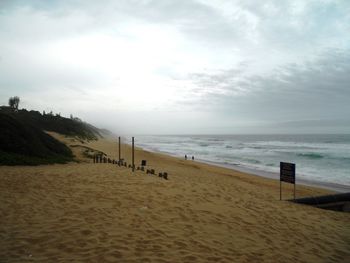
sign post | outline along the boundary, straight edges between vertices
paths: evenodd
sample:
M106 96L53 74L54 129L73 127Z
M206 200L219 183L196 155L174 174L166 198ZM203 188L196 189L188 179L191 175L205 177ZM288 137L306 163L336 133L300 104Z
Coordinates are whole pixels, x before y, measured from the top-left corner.
M134 137L132 137L132 171L134 172L135 171L134 156Z
M118 140L118 147L119 159L119 163L121 159L121 138L119 135Z
M280 200L282 200L282 181L294 184L294 199L295 201L296 192L295 173L295 165L294 163L290 163L280 162Z

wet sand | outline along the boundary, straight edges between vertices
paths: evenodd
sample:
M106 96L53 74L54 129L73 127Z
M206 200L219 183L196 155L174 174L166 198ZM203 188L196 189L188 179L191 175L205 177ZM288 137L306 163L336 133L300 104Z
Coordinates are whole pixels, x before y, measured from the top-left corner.
M148 167L158 172L169 172L169 181L152 175L111 164L94 164L79 152L79 147L74 147L75 152L82 162L63 165L53 165L33 167L0 167L0 262L350 262L350 214L324 210L279 200L279 182L233 170L137 149L135 157L137 165L143 159L147 160ZM117 159L117 144L107 139L83 144ZM325 194L331 191L298 185L297 196L304 196ZM293 186L284 183L283 194L285 199L292 198ZM123 145L122 156L129 163L131 159L130 146ZM68 143L78 145L82 143L61 137Z
M298 173L296 173L296 183L297 187L300 185L309 186L319 188L327 189L333 192L341 193L345 193L350 192L350 186L335 183L323 182L314 180L310 180L302 178L299 178ZM279 173L270 172L266 171L258 170L245 167L236 165L224 165L220 163L210 162L199 160L202 162L231 169L245 173L246 173L276 180L279 180L280 176Z

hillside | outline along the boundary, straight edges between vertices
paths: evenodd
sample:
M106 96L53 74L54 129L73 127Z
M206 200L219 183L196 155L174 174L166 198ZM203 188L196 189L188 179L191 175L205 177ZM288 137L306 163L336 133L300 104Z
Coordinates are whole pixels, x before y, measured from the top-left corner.
M16 112L12 110L7 107L0 107L0 113L9 115L25 124L31 125L43 130L47 131L51 131L70 136L75 136L81 139L86 140L97 140L101 135L100 130L97 128L89 124L83 122L77 118L72 119L63 117L59 115L47 114L42 114L38 111L28 111L25 109L20 110Z
M23 110L15 111L7 107L0 107L0 165L31 165L55 163L65 163L73 160L73 155L71 150L64 144L60 142L44 131L51 131L82 140L97 140L101 135L100 130L89 124L83 122L78 119L70 119L62 117L58 115L46 114L42 115L40 112Z
M23 122L7 114L0 113L0 165L31 165L55 163L64 163L73 160L73 156L71 150L66 146L34 126Z

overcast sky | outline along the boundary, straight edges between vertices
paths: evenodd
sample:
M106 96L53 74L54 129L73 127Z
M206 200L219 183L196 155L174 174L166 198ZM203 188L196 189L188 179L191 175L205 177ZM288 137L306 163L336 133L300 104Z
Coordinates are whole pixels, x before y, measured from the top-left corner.
M99 127L106 127L118 133L136 134L261 133L350 133L350 0L247 0L243 1L201 0L124 0L102 1L91 0L33 1L0 0L0 104L7 104L8 97L18 95L21 99L21 107L32 109L59 112L64 116L75 115Z

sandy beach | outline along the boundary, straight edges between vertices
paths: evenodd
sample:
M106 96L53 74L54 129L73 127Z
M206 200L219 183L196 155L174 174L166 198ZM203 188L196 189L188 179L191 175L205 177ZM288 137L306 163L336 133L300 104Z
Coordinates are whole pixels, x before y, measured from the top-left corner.
M206 262L350 262L350 214L326 210L279 200L279 181L260 177L224 168L145 151L137 147L134 161L138 166L142 159L147 160L147 169L169 173L169 181L152 175L111 164L95 164L80 153L80 146L72 148L81 162L62 165L46 165L34 167L0 167L0 262ZM118 153L117 142L106 139L84 143L57 135L54 135L70 145L83 145L106 153L109 157L117 159ZM297 185L297 197L331 193L329 190ZM288 199L293 197L293 185L283 184L283 198ZM122 156L129 164L131 160L130 145L123 145Z

